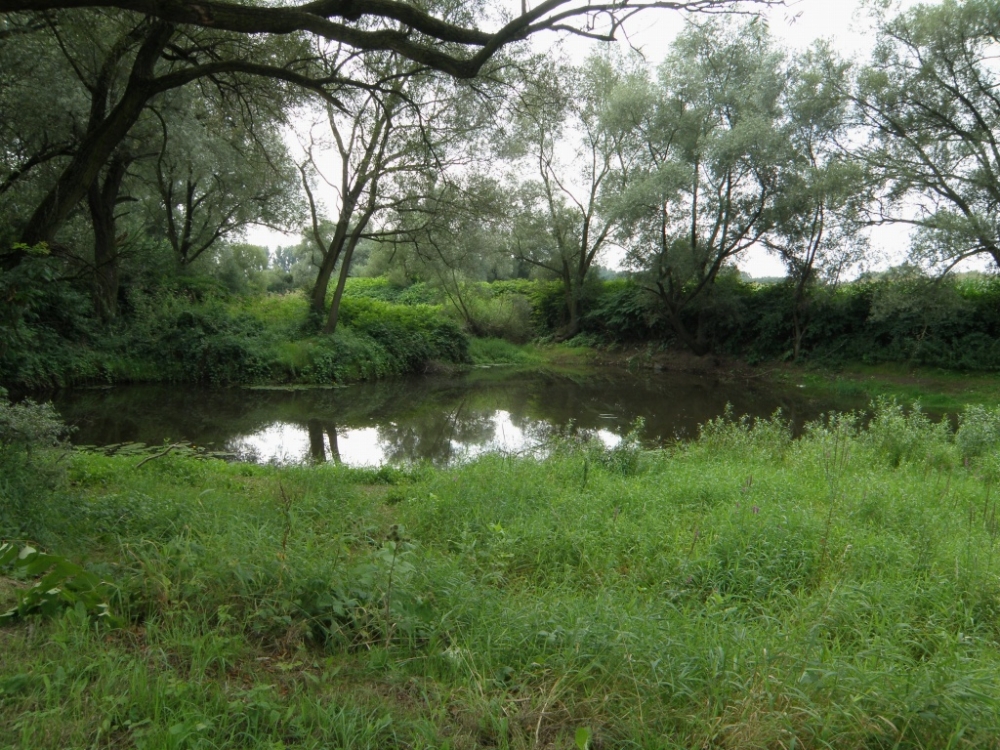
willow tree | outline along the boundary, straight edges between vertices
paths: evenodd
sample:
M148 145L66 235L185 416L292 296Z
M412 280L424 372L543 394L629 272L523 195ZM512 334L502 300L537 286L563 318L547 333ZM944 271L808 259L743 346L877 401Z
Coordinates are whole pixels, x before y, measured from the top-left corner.
M614 241L619 219L618 203L641 152L636 128L645 104L644 74L621 58L594 55L580 68L553 69L549 75L539 76L522 98L523 104L515 120L524 155L519 161L524 172L533 176L521 186L516 205L512 252L517 259L558 279L562 283L566 312L566 324L561 335L571 337L579 331L581 300L585 284L593 264Z
M14 55L31 43L40 60L36 68L22 70L25 78L4 78L0 99L10 100L15 92L25 87L43 89L48 83L47 71L65 69L56 85L64 88L66 80L72 81L73 95L62 105L46 113L68 137L55 152L45 141L16 161L0 177L5 183L16 177L25 200L14 205L9 219L21 243L31 246L40 242L58 243L60 231L104 172L134 151L128 139L149 108L165 94L201 80L217 90L242 91L263 77L288 84L290 93L308 89L334 102L336 82L311 78L314 55L303 38L258 38L205 29L183 30L165 22L131 14L91 14L81 11L62 11L37 22L30 16L3 19L6 24L16 19L24 29L3 42L4 52ZM30 118L22 118L11 104L12 119L19 124L12 143L31 138L33 127ZM17 249L3 257L4 268L18 264L24 253ZM33 103L29 96L23 106L30 111ZM2 150L12 150L6 138Z
M546 0L533 6L524 1L518 14L488 7L479 1L457 0L429 5L393 0L370 0L362 4L348 0L314 0L306 3L274 2L263 5L252 0L0 0L0 14L86 8L94 10L113 8L172 25L204 28L250 36L308 34L359 53L389 53L457 78L474 78L503 47L545 32L571 33L598 40L615 40L624 21L641 11L668 10L695 12L715 12L735 8L739 0ZM782 0L744 0L743 6L780 5Z
M315 77L311 71L312 51L333 44L358 55L386 54L459 79L475 78L506 46L543 32L575 33L598 39L613 39L624 20L640 10L666 9L699 12L731 8L735 0L619 0L610 4L585 0L549 0L534 7L523 4L518 15L492 10L475 1L456 0L424 6L392 0L360 4L343 0L315 0L306 4L219 0L0 0L0 43L6 44L21 33L110 19L122 27L120 33L93 36L94 48L105 51L98 78L104 82L93 87L92 107L85 123L79 123L69 148L48 147L17 162L12 171L35 168L42 162L59 167L36 202L21 206L15 224L21 244L52 243L151 101L165 92L201 79L229 85L234 76L265 76L313 91L337 106L337 93L356 84L338 77ZM12 268L25 256L17 246L0 259L1 267ZM47 45L47 55L59 55L57 41ZM760 6L774 0L749 0Z
M761 242L781 259L787 270L792 300L792 358L798 360L811 317L812 299L820 288L831 289L845 272L862 264L868 253L867 213L879 184L861 162L844 147L857 135L850 109L851 67L822 42L793 60L790 68L783 129L790 154L780 173L778 189L769 221L770 229Z
M149 120L155 119L155 132L149 135L149 143L159 143L138 170L148 193L143 199L151 226L168 241L178 265L187 267L219 242L234 236L252 224L287 231L297 227L301 218L298 176L280 130L286 119L283 113L272 111L286 102L281 93L262 78L241 93L237 107L230 107L230 91L201 93L188 88L171 91L152 106Z
M996 63L997 28L1000 24L1000 0L954 0L938 5L920 5L880 25L877 44L870 63L860 71L854 98L860 123L869 129L870 139L860 153L870 167L887 182L889 188L873 221L910 225L916 229L913 248L915 260L948 270L969 257L985 257L1000 267L1000 96L1000 75Z
M782 54L773 47L764 24L752 22L744 24L709 23L689 26L674 43L659 72L654 101L642 125L645 160L623 203L626 218L623 242L628 244L627 260L642 285L657 297L678 339L693 352L704 355L710 349L705 322L706 303L721 272L771 229L770 213L779 189L781 168L790 157L782 127L782 105L787 84Z
M345 64L354 79L366 85L344 93L339 107L327 107L324 127L311 133L306 148L308 158L299 166L311 216L311 236L320 259L311 298L314 313L327 318L322 330L331 334L337 326L340 303L355 251L362 240L382 235L388 214L419 203L421 192L444 178L452 168L468 163L468 147L484 119L482 101L473 89L396 57L371 55L359 60L351 54ZM333 158L335 177L322 167L324 145ZM338 265L340 270L330 306L326 301L331 280ZM340 69L340 59L335 54L329 62L333 68ZM330 214L330 222L323 223L323 211Z
M262 102L275 107L299 97L299 87L285 88L266 77L228 72L207 61L227 49L228 40L206 32L195 37L171 38L156 60L146 60L155 68L152 94L136 81L138 66L149 48L153 25L125 14L92 14L68 12L52 14L39 23L19 15L15 32L0 44L0 107L3 113L0 177L4 199L0 212L8 246L18 240L29 246L45 240L76 267L84 266L93 280L95 309L105 320L115 316L121 251L129 236L143 233L139 216L152 214L156 205L174 215L181 213L178 249L183 250L187 238L195 253L207 244L187 208L199 208L219 237L234 228L233 216L205 210L228 200L245 224L252 210L262 221L269 215L253 197L274 192L271 166L281 162L274 148L275 110L268 112ZM202 176L184 198L171 189L161 199L142 185L153 161L172 186L175 176L166 174L183 162ZM266 46L244 50L246 66L268 66L278 51L286 55L303 53L301 46L282 41L277 51ZM20 261L20 251L2 259L8 269ZM191 76L205 85L189 88ZM262 154L262 141L269 141L269 154ZM204 187L216 186L209 201ZM89 218L90 242L85 235ZM287 78L293 71L277 71Z

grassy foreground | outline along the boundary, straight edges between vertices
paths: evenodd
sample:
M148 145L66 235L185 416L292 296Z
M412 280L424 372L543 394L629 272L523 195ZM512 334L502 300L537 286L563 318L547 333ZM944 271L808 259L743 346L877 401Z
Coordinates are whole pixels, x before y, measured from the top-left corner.
M721 419L706 426L699 441L664 451L642 452L631 441L611 451L565 438L546 460L492 456L452 470L356 470L332 466L275 469L166 455L151 461L76 454L69 469L69 485L40 512L49 545L114 584L109 602L123 627L101 625L81 605L45 619L29 615L0 630L0 746L23 748L917 748L1000 747L1000 568L995 480L1000 476L1000 412L967 411L958 433L884 403L866 428L848 416L815 425L796 442L778 420L755 424ZM1 610L27 585L7 570L0 582Z

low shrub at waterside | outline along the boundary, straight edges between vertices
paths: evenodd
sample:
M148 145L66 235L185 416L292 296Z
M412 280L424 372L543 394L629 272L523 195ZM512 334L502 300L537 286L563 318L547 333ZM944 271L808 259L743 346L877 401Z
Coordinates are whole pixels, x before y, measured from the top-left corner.
M50 539L51 548L105 581L107 612L70 602L58 613L19 615L1 631L0 719L11 747L56 748L108 744L143 747L535 748L539 747L933 749L994 747L1000 732L1000 600L996 479L1000 458L1000 412L979 408L962 414L957 431L887 401L869 418L839 413L810 424L797 440L780 416L759 422L727 416L705 425L696 442L645 452L633 438L613 449L570 435L552 440L547 459L486 456L452 469L363 470L330 465L295 468L261 467L165 455L137 466L136 458L77 453L67 468L79 520ZM12 605L32 581L12 567L0 573L0 610Z
M438 309L425 305L406 306L390 304L368 299L345 299L342 303L340 312L342 323L357 333L369 337L380 344L390 356L405 364L401 371L415 370L425 363L434 360L453 362L468 362L468 341L456 324L441 317Z
M0 347L0 371L5 384L27 389L90 383L180 382L219 385L296 381L310 383L346 382L422 371L435 361L457 364L468 362L468 340L457 325L442 315L440 308L394 304L362 297L344 298L340 326L333 336L319 335L310 327L306 297L298 293L244 297L203 296L202 300L170 293L134 296L128 317L103 330L91 329L85 346L60 339L61 334L40 324Z
M979 275L931 280L914 269L905 268L828 288L813 288L800 313L803 328L800 357L822 363L862 362L874 364L902 363L959 370L1000 370L1000 278ZM691 333L700 329L711 352L742 357L753 362L791 359L793 352L795 302L792 287L786 283L754 283L728 273L707 293L679 313L680 321ZM580 334L589 342L601 344L634 344L653 341L683 349L664 309L652 293L627 280L601 281L594 279L580 291ZM522 281L489 284L494 294L513 294L530 306L535 332L542 337L558 334L567 324L564 289L558 282Z
M61 514L53 507L53 499L65 490L65 471L69 449L65 442L69 432L50 404L39 404L29 400L14 404L8 400L6 391L0 388L0 539L27 536L46 539L49 532L59 525L54 519Z

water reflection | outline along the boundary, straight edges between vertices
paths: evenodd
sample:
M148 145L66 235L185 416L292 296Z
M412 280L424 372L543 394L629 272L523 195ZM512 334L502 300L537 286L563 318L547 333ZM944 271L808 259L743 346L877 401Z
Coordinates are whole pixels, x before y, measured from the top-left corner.
M618 371L597 373L581 380L539 375L507 376L501 371L479 371L463 377L424 377L326 390L200 390L187 387L147 386L65 392L54 398L57 408L77 430L73 438L78 444L148 443L181 440L235 453L245 460L277 463L334 462L357 466L422 461L443 465L491 451L525 454L545 444L554 433L568 428L593 434L609 446L616 445L638 416L646 420L642 436L648 443L696 434L697 425L720 414L729 401L738 415L767 416L779 407L795 423L814 417L830 405L810 402L795 389L776 390L757 383L722 382L692 375L652 375L639 377Z

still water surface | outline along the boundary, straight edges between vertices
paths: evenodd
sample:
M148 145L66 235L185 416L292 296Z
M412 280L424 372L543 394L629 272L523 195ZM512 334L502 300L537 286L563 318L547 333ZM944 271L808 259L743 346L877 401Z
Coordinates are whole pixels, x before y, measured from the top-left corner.
M536 374L511 374L495 368L457 376L424 376L331 389L297 390L199 389L188 386L137 386L67 391L52 399L65 420L76 428L73 439L77 444L102 445L135 442L157 445L180 440L235 454L242 460L288 464L316 461L337 461L356 466L428 461L442 466L490 451L525 453L540 450L555 432L570 429L586 432L613 447L640 416L645 422L641 438L649 445L696 435L698 425L721 414L728 401L737 415L768 416L778 408L797 425L831 407L806 397L794 386L779 387L755 380L720 381L711 376L597 371L581 378Z

